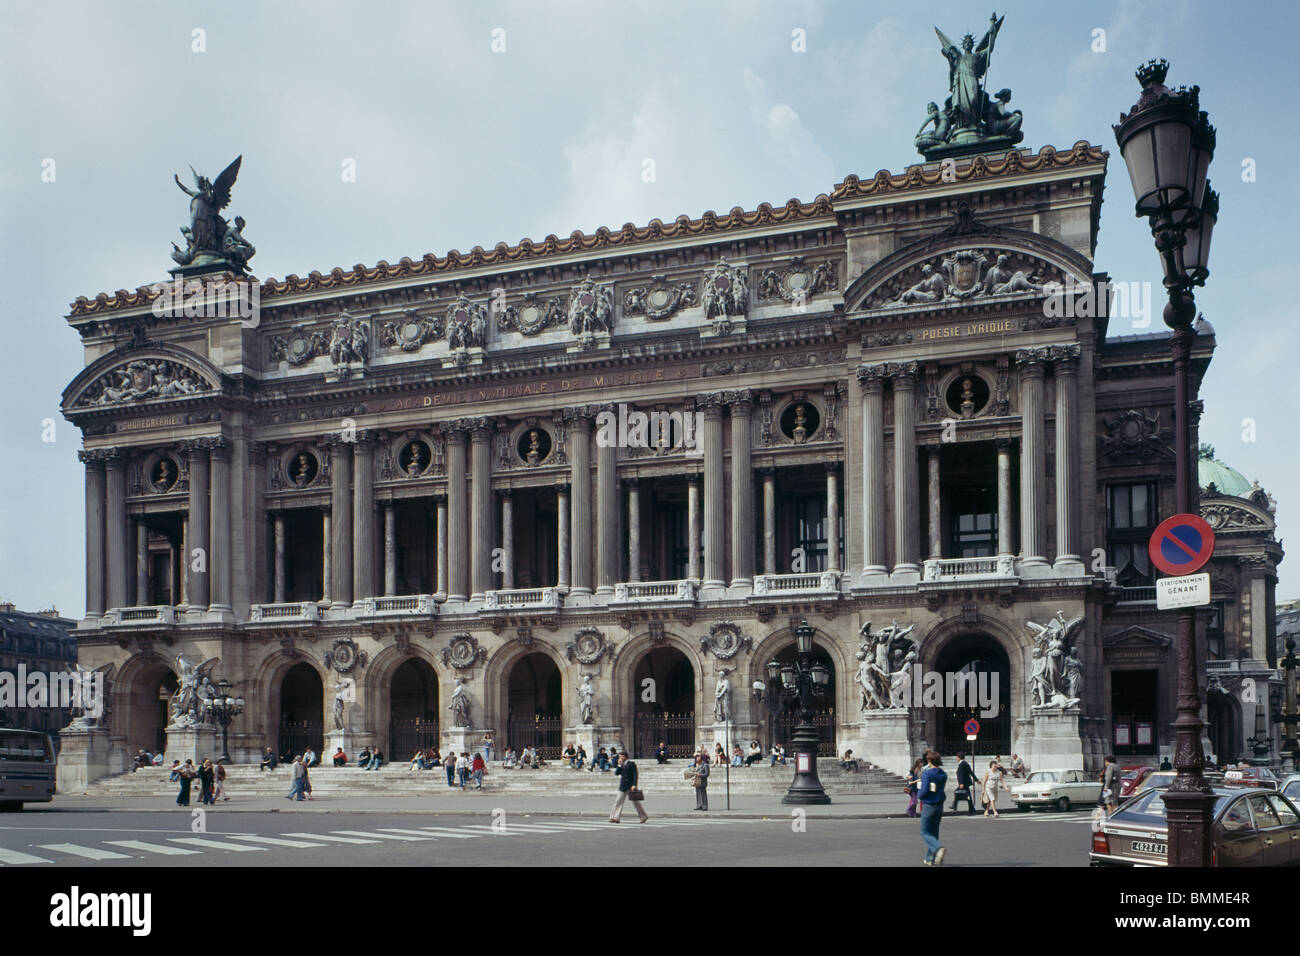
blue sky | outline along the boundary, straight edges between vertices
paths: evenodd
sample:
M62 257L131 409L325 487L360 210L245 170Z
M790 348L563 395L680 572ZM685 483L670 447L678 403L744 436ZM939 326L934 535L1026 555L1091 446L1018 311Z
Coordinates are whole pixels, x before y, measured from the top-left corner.
M967 3L770 2L444 3L7 3L0 21L0 204L4 309L0 317L0 449L0 595L27 609L54 604L73 617L84 609L83 483L78 434L58 413L59 393L83 365L79 338L62 319L72 298L160 280L188 206L170 178L190 165L212 177L241 152L245 160L230 211L245 216L259 278L567 233L817 196L851 173L864 177L918 161L911 141L929 100L943 98L947 73L932 26L955 38L986 29L989 10ZM1159 280L1159 267L1145 226L1131 215L1131 193L1110 126L1137 98L1133 67L1154 55L1171 59L1170 84L1198 84L1219 136L1211 178L1223 197L1208 283L1197 300L1219 334L1219 350L1205 383L1202 433L1223 459L1277 496L1281 535L1300 538L1299 430L1287 408L1300 334L1291 321L1295 248L1282 229L1298 206L1291 65L1299 17L1289 3L1224 6L1210 2L1050 4L999 4L1006 18L988 80L1024 112L1025 146L1092 141L1113 151L1096 264L1118 281ZM1299 555L1281 564L1278 599L1300 597ZM57 419L55 442L42 442L42 419ZM343 182L339 171L347 158L356 162L356 182ZM55 160L55 182L42 182L44 160ZM1256 182L1241 181L1246 159L1255 161ZM193 51L195 28L203 30L207 52ZM1097 29L1105 30L1106 52L1092 51ZM654 159L655 181L641 177L645 158ZM1255 422L1255 442L1243 440L1245 418ZM493 52L494 30L504 30L504 52ZM806 51L793 51L795 30L804 31Z

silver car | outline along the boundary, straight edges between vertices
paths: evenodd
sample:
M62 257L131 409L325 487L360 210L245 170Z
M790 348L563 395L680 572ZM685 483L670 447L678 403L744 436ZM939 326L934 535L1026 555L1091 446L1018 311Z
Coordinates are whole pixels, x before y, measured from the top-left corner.
M1300 812L1292 801L1275 791L1252 788L1215 787L1212 823L1212 865L1224 867L1264 866L1300 866ZM1168 866L1168 827L1164 799L1167 787L1146 791L1131 799L1099 824L1092 838L1091 865Z
M1039 770L1031 773L1025 783L1012 787L1012 797L1018 809L1023 811L1034 806L1052 806L1061 811L1068 811L1072 805L1096 804L1101 795L1101 784L1096 781L1090 781L1085 771L1064 768L1055 770Z

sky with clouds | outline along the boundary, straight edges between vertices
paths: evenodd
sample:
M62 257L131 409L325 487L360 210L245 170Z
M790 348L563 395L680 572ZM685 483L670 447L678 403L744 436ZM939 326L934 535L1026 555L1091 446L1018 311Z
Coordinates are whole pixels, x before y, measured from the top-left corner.
M911 141L929 100L944 96L947 71L932 26L954 38L986 30L988 11L972 4L736 0L567 2L137 2L121 4L2 0L0 9L0 267L6 290L0 321L0 595L28 609L54 604L71 617L84 610L83 470L76 460L79 434L58 415L59 394L84 364L78 336L63 321L72 298L160 280L189 207L170 179L190 165L212 177L239 153L245 158L229 212L244 215L262 279L583 230L817 197L852 172L864 178L919 161ZM1183 2L1009 3L988 80L1024 112L1025 147L1097 142L1113 152L1095 266L1117 281L1159 280L1159 266L1145 226L1131 215L1131 192L1110 127L1139 94L1132 69L1153 55L1171 59L1170 84L1198 84L1219 136L1212 180L1223 196L1208 284L1197 301L1219 335L1219 350L1205 382L1202 434L1224 460L1277 496L1280 536L1300 539L1300 433L1291 410L1300 334L1293 319L1294 242L1282 235L1298 205L1291 67L1300 17L1291 3L1241 5ZM1278 599L1300 597L1299 554L1281 565ZM57 419L54 442L42 441L43 419ZM355 161L356 182L341 179L343 161ZM1242 181L1245 160L1255 163L1256 182ZM1093 51L1096 30L1104 30L1105 52ZM202 30L206 51L195 52L194 30ZM56 179L41 180L51 158Z

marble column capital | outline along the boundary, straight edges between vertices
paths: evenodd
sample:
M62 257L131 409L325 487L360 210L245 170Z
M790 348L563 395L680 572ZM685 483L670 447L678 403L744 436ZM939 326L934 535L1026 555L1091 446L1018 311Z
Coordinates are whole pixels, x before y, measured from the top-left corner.
M572 427L590 428L593 420L600 410L599 406L592 405L566 407L562 411L562 418L565 423Z
M232 447L230 442L222 436L211 440L208 449L210 458L215 461L230 461Z
M829 461L824 463L825 470L828 474L839 473L842 469L841 463L837 461Z
M1190 427L1195 428L1199 426L1204 410L1204 401L1199 399L1188 402L1189 422Z
M755 394L750 388L725 392L726 400L733 415L749 415L755 403Z
M856 376L864 392L878 392L882 390L888 377L886 364L880 364L870 365L865 364L857 366Z
M260 464L264 462L269 451L274 451L274 445L265 441L257 440L253 440L246 443L247 451L250 462L254 464Z
M995 446L999 451L1010 452L1014 447L1014 439L1007 437L995 439Z
M355 433L340 431L338 432L326 432L319 440L319 445L332 451L342 448L347 448L357 444L363 433L359 432Z
M631 476L620 479L623 485L629 488L636 488L639 486L640 480L638 476Z
M1017 367L1023 375L1043 375L1046 365L1052 361L1052 349L1048 347L1043 348L1021 349L1016 351L1014 359Z
M95 449L82 449L77 451L78 459L89 467L102 469L108 462L119 458L122 454L122 450L117 448L97 448Z
M920 363L913 361L887 363L885 367L888 375L896 387L910 388L914 386L916 380L920 373Z
M720 416L724 407L728 404L727 392L717 392L697 394L694 399L695 409L705 412L706 416L711 415Z
M556 493L561 495L568 494L570 489L570 483L567 481L556 481L553 486Z
M1078 344L1063 346L1052 346L1048 348L1049 356L1057 374L1073 374L1077 373L1082 350Z

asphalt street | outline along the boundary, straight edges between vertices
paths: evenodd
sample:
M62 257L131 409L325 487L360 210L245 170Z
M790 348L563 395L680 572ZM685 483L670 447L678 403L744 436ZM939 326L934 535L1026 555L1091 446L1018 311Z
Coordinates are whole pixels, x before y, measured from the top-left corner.
M629 805L621 824L608 824L607 811L581 814L535 813L483 803L478 811L446 813L300 808L236 811L216 807L196 818L192 808L117 810L71 809L54 805L0 817L0 887L24 869L62 867L205 866L268 867L543 865L548 866L688 865L695 866L920 866L924 851L917 820L905 818L847 818L810 814L800 818L778 803L767 817L697 813L654 816L643 826ZM1005 813L999 818L945 814L941 834L948 851L945 866L1086 866L1091 832L1087 810L1068 813Z

